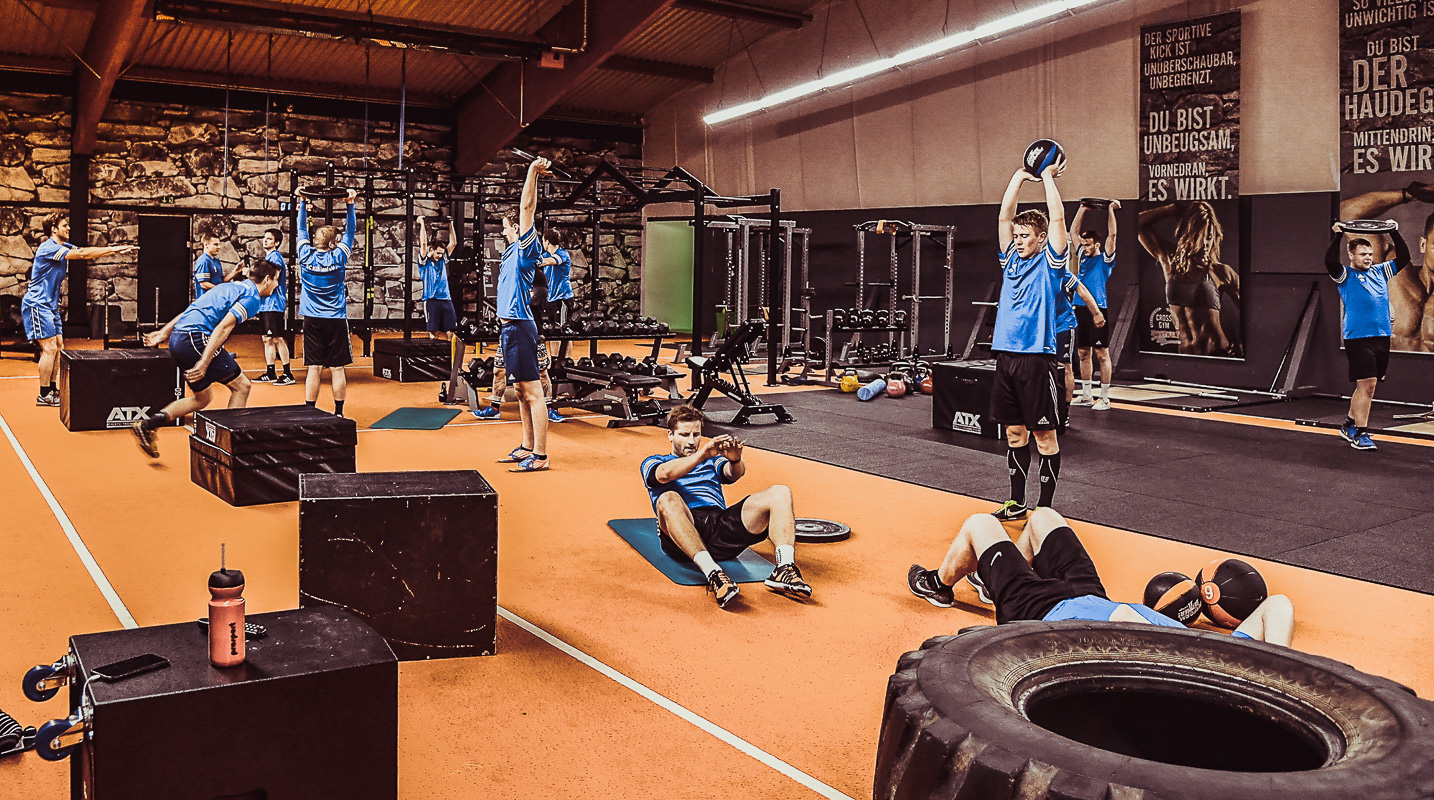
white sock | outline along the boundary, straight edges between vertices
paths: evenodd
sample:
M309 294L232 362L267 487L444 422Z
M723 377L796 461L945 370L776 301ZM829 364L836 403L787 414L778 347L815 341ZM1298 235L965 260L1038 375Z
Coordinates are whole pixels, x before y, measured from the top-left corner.
M693 561L705 575L709 576L720 569L714 559L710 556L709 552L704 550L698 553L693 556Z
M1109 386L1106 382L1102 381L1100 383L1100 395L1102 400L1108 400L1108 392Z
M789 564L794 564L794 545L780 545L775 548L775 553L778 567Z

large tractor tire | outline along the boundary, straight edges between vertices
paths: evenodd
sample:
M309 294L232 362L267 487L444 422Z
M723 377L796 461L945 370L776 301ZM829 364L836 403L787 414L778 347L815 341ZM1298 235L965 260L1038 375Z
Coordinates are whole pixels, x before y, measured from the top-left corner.
M971 630L927 641L920 650L903 655L889 684L877 758L874 796L880 800L925 798L1107 800L1403 800L1434 797L1434 704L1417 698L1410 689L1338 662L1281 647L1207 632L1120 623L1026 622Z

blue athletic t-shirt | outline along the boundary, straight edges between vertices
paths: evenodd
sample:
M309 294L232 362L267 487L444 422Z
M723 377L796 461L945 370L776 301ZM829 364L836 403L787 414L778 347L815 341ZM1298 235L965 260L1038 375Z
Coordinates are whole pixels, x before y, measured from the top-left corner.
M205 282L213 284L217 287L223 280L224 274L223 264L216 258L204 253L195 261L193 272L193 280L194 296L196 300L207 291L201 284Z
M992 346L992 350L1016 353L1039 353L1054 354L1056 350L1056 328L1057 298L1060 293L1059 282L1051 276L1053 271L1066 272L1066 252L1057 253L1048 242L1034 255L1028 258L1019 257L1014 240L999 256L1003 277Z
M653 472L661 465L680 457L672 454L650 456L641 463L640 471L655 512L657 499L666 491L677 491L689 508L709 506L726 509L726 504L722 489L724 468L729 461L725 456L718 456L705 460L685 476L653 488L651 479Z
M1115 256L1102 251L1093 256L1080 255L1079 259L1080 273L1079 279L1092 295L1098 307L1105 310L1108 306L1108 298L1106 292L1107 283L1113 268ZM1084 299L1077 296L1075 302L1085 305Z
M252 317L258 312L261 298L254 282L247 280L223 283L208 291L200 298L194 301L179 317L173 329L177 332L200 332L208 335L216 329L226 313L231 314L236 318L236 324L241 323Z
M277 249L266 254L265 260L275 264L278 268L278 288L267 297L262 297L259 308L259 312L282 312L286 310L287 296L286 282L287 278L287 265L282 255Z
M437 260L426 259L421 262L419 266L420 275L423 287L423 300L450 300L447 267L447 258L441 258Z
M356 224L355 205L347 205L347 224L342 238L332 250L318 251L311 245L307 222L306 204L301 203L298 210L297 229L298 242L297 259L302 290L299 310L304 317L332 319L347 319L345 273L348 259L353 247Z
M1058 333L1073 329L1078 325L1074 310L1074 301L1077 297L1076 288L1080 283L1079 279L1068 270L1051 270L1052 279L1057 285L1057 310L1056 329Z
M1370 337L1392 336L1392 321L1388 283L1398 271L1397 263L1391 260L1374 265L1366 271L1345 267L1340 277L1336 281L1342 302L1341 312L1342 336L1345 340Z
M497 314L500 319L515 320L532 320L528 303L539 260L543 254L535 229L530 228L522 233L516 242L509 244L503 253L497 288Z
M572 262L568 251L560 247L547 256L557 259L557 263L545 266L548 289L548 301L553 302L570 299L574 297L570 282L570 275Z
M1146 606L1132 603L1121 604L1095 595L1083 595L1060 602L1044 617L1043 621L1079 620L1090 621L1107 621L1118 606L1127 605L1149 622L1158 626L1185 629L1185 625Z
M77 246L68 242L58 242L51 238L47 238L38 246L33 261L28 287L23 298L25 303L56 309L59 304L60 286L66 275L67 265L65 253Z

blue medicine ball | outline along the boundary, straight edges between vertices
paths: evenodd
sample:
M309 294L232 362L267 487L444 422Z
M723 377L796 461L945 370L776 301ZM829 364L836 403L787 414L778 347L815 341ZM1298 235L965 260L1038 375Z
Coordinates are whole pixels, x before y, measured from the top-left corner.
M1029 145L1025 152L1023 160L1023 168L1032 175L1039 177L1043 171L1064 155L1064 151L1058 143L1050 139L1040 139Z

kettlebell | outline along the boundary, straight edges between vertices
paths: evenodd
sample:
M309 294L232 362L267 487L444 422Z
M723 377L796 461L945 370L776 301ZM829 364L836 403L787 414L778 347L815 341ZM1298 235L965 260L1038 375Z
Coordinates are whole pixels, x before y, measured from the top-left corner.
M860 379L857 374L856 370L852 368L848 368L844 372L840 380L839 385L841 391L847 393L854 393L861 385Z
M934 388L931 377L928 375L921 379L920 384L920 390L922 394L931 395L934 393Z
M889 396L894 398L904 396L907 392L906 383L904 377L899 373L892 373L886 382L886 391Z

